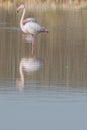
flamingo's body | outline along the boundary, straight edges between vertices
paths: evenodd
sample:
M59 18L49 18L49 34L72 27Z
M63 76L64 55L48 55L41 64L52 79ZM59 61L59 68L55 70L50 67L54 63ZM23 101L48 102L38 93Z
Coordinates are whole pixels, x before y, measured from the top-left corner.
M36 22L37 24L37 20L34 18L27 18L23 20L23 24L26 24L28 22Z
M20 62L19 68L20 76L20 80L17 80L17 86L23 88L24 86L24 72L30 73L35 71L39 70L42 65L43 67L44 61L43 60L34 58L30 58L26 59L27 58L22 58L22 60Z
M23 32L26 33L30 33L32 36L32 48L35 48L34 47L34 43L35 37L36 37L38 33L42 32L46 32L47 34L48 30L46 28L40 25L36 22L36 19L32 18L31 17L29 22L29 17L26 21L25 24L23 23L25 12L25 8L24 4L22 4L17 8L17 12L21 9L23 9L23 13L20 21L20 26ZM33 50L34 49L32 49L32 50Z
M29 22L25 24L21 27L21 28L24 33L29 33L33 35L36 35L41 32L44 32L45 28L41 26L37 23L33 22Z

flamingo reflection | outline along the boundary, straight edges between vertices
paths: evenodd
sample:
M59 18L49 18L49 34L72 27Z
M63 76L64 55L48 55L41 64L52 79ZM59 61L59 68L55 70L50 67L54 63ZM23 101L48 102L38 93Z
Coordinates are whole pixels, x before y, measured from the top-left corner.
M44 59L34 58L36 57L33 57L29 58L22 58L20 62L19 67L20 79L18 79L16 83L17 87L22 89L24 86L24 72L25 72L29 73L34 72L38 70L44 65L45 61Z
M28 34L23 34L23 41L26 43L32 43L32 35ZM33 56L35 51L34 47L31 47L32 56Z

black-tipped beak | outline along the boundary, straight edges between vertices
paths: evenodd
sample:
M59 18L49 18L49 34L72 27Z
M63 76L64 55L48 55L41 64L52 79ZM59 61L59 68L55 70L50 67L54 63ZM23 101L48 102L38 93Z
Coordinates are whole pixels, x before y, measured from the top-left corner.
M16 12L19 13L18 9Z

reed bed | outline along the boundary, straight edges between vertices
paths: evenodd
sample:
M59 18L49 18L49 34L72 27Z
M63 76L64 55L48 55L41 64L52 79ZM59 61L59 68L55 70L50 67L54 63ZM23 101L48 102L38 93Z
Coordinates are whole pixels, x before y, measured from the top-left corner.
M87 0L23 0L25 1L21 0L0 0L0 7L2 7L2 4L5 9L8 8L10 9L13 8L13 4L16 6L23 2L24 4L25 2L26 7L28 4L29 6L28 7L30 8L28 9L35 10L40 9L44 10L51 9L55 9L53 10L60 8L58 9L63 9L67 10L70 9L68 10L72 9L70 10L77 9L86 8L87 6Z

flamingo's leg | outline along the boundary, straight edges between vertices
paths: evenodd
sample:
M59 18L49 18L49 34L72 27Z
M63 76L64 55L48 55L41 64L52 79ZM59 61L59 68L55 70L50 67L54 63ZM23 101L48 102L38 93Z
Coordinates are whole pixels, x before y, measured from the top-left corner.
M34 36L32 36L32 56L34 53Z

